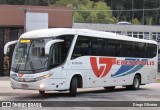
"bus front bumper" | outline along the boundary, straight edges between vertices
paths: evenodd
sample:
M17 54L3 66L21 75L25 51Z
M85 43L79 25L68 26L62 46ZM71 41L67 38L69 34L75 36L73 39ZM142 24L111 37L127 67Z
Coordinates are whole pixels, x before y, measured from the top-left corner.
M11 87L14 89L19 89L34 90L43 90L47 91L50 90L49 84L49 80L45 79L39 81L33 82L20 82L13 80L15 79L10 78L11 82Z

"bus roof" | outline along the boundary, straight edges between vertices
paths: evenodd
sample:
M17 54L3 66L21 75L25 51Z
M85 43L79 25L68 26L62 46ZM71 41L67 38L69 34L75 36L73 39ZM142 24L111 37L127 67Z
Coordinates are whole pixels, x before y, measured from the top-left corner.
M114 33L108 32L99 31L87 29L81 29L65 28L52 28L48 29L43 29L27 32L21 35L20 38L25 39L32 39L41 38L54 37L62 35L74 35L78 34L76 35L89 36L103 38L113 39L122 40L130 41L141 42L150 43L157 44L157 42L152 40L148 40L136 38L130 37L123 35L119 35Z

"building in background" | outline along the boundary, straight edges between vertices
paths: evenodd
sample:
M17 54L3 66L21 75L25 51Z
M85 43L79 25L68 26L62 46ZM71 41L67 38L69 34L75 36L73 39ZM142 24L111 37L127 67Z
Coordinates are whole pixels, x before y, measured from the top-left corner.
M101 31L110 32L111 32L122 35L126 35L130 37L136 37L134 38L153 40L158 41L156 42L160 43L160 26L155 26L139 25L126 25L110 24L100 24L84 23L74 23L73 26L73 28L80 28L85 29L83 28L97 30Z
M0 58L0 76L7 75L9 75L9 69L14 46L11 46L9 50L10 51L8 56L6 57L4 57L3 50L5 44L10 41L17 40L20 35L25 32L26 26L26 14L24 14L28 12L35 13L47 13L48 15L48 28L60 28L58 27L65 28L71 28L72 26L72 14L73 16L71 8L62 7L44 6L32 6L14 5L0 5L0 53L1 51Z

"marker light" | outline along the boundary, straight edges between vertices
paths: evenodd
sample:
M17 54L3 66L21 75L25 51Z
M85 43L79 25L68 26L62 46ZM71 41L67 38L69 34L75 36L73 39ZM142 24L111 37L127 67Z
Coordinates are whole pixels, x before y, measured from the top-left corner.
M22 43L30 43L30 40L28 39L23 39L19 41Z

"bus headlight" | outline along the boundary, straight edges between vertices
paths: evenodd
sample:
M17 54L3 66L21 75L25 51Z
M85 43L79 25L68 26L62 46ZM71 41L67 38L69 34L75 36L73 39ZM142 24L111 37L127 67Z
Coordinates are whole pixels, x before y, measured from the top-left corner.
M43 89L44 88L44 84L40 84L40 89Z
M53 74L46 74L48 75L44 75L36 78L37 81L45 79L51 76Z

